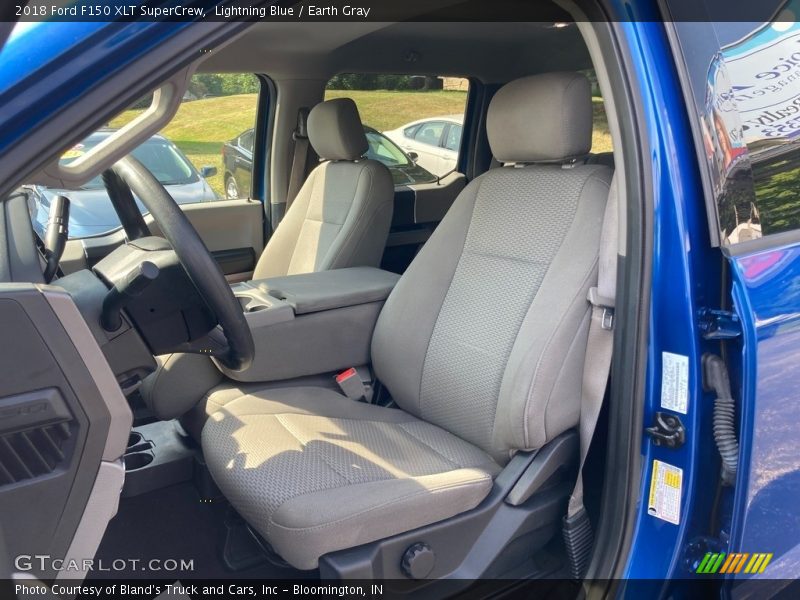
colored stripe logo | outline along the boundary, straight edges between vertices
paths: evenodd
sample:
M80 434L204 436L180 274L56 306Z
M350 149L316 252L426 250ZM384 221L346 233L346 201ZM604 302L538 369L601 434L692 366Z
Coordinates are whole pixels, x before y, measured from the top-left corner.
M707 552L697 568L696 573L701 574L736 574L741 573L750 574L763 573L773 556L773 553L717 553Z

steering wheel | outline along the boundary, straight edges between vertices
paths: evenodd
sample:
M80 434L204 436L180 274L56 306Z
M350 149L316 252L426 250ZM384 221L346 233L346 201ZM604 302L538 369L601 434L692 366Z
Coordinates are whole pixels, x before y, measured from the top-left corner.
M164 236L168 240L189 278L208 306L215 314L226 343L220 352L213 355L225 368L234 371L243 371L251 365L255 352L253 339L240 304L235 297L219 266L188 219L164 187L150 171L136 159L129 155L119 161L102 175L110 198L130 241L151 235L134 199L133 193L141 200L159 226Z

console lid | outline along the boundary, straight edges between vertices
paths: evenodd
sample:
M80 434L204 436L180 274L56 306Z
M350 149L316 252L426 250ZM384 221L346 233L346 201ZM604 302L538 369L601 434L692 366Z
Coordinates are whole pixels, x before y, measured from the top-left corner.
M292 306L296 315L311 313L385 300L400 277L397 274L371 267L353 267L349 268L286 276L250 281L249 285L285 302Z

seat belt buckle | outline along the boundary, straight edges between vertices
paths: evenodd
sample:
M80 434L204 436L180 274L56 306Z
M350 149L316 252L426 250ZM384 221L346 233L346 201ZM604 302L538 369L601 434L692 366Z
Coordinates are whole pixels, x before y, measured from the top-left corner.
M587 296L587 300L595 307L603 309L600 323L603 330L612 330L614 323L614 300L610 298L601 295L597 287L593 287L589 289Z
M335 376L335 381L344 395L351 399L361 401L366 401L368 394L368 387L365 385L356 369L351 367Z

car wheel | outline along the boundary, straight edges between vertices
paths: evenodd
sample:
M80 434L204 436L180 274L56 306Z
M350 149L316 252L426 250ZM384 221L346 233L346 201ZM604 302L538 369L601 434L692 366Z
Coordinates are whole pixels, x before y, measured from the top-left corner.
M239 192L237 183L234 177L229 175L226 179L225 187L226 199L239 199Z

